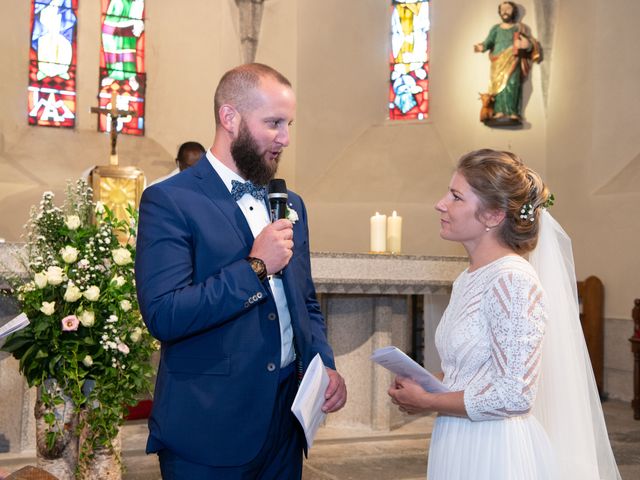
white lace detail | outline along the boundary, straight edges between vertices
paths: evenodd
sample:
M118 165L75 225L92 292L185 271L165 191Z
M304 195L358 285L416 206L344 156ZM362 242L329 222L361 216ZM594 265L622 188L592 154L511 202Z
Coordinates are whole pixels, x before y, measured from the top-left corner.
M535 272L527 261L517 256L505 256L471 273L465 271L454 282L451 299L436 332L436 345L441 358L445 384L453 391L464 391L464 401L468 416L473 420L493 420L526 414L530 411L536 394L542 341L546 319L543 300L543 292Z

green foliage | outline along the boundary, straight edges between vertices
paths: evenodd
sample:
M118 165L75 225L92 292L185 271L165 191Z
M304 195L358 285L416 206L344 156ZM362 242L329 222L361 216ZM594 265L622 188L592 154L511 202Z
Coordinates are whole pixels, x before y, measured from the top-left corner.
M33 207L27 226L27 267L30 278L13 286L18 299L31 324L9 336L2 348L19 360L19 368L30 386L41 386L46 379L54 378L72 400L80 417L80 428L87 437L81 448L81 461L99 447L110 448L121 424L127 405L133 405L141 393L149 392L151 372L150 357L157 346L144 325L138 309L134 276L135 242L137 212L129 206L130 222L116 218L112 211L102 204L93 202L91 190L83 180L68 187L63 208L55 207L52 192L45 192L38 208ZM53 414L46 414L44 420L48 424L47 443L52 446L58 434ZM60 397L44 393L41 398L45 405L52 406L62 401Z

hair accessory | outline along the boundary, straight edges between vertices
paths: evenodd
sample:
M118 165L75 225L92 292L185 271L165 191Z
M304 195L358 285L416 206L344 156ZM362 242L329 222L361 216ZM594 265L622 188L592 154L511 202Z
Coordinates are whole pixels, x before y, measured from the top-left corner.
M525 203L521 208L519 218L523 220L528 220L531 222L535 222L535 217L534 213L536 208L530 203ZM551 193L548 197L546 201L539 205L539 208L547 209L554 205L555 199L554 195Z
M547 199L542 205L541 203L541 207L549 209L548 208L554 205L555 199L554 195L552 192Z
M534 212L534 208L532 204L530 203L525 203L521 208L519 217L524 220L528 220L532 222L535 220Z

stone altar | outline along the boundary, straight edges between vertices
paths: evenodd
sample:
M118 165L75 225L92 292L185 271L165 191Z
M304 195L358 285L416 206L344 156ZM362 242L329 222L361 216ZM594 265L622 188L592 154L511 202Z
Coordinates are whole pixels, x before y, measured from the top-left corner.
M448 302L452 282L467 265L466 257L444 257L327 253L311 253L312 272L322 310L326 317L329 339L334 349L338 369L348 382L348 402L344 409L327 417L326 426L333 427L389 431L408 421L409 417L401 413L388 401L387 390L393 376L383 368L372 363L368 358L376 348L392 344L406 351L411 346L412 296L419 295L424 298L424 366L433 371L439 371L439 361L433 341L435 329ZM36 389L29 389L17 371L17 362L5 352L0 354L0 452L19 452L35 450L35 425L33 411ZM25 275L25 269L16 259L16 253L24 246L20 244L0 244L0 284L7 284L3 279L10 275ZM19 313L17 306L11 298L4 296L0 298L0 325Z
M440 361L435 348L434 339L435 329L448 302L453 281L467 266L467 257L450 257L325 253L312 253L311 261L312 273L322 309L326 319L329 339L336 357L336 366L347 382L348 392L348 403L342 410L327 417L326 426L362 428L388 432L411 419L400 412L389 400L387 390L393 378L390 372L370 361L369 356L379 347L394 345L407 352L411 344L411 296L417 295L423 296L424 314L424 366L434 372L440 372Z

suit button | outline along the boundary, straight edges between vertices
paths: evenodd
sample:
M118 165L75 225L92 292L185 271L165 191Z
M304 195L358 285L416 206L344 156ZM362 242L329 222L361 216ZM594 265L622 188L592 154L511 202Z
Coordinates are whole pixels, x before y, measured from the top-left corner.
M258 299L261 299L263 296L262 292L258 292L256 295Z
M267 318L269 319L267 320L276 320L277 317L275 313L271 312L273 313L269 313Z
M270 363L267 364L267 369L270 373L271 372L275 371L276 367L276 365L275 364L270 362Z
M250 304L248 303L250 302L245 302L244 305L245 308L248 308Z

